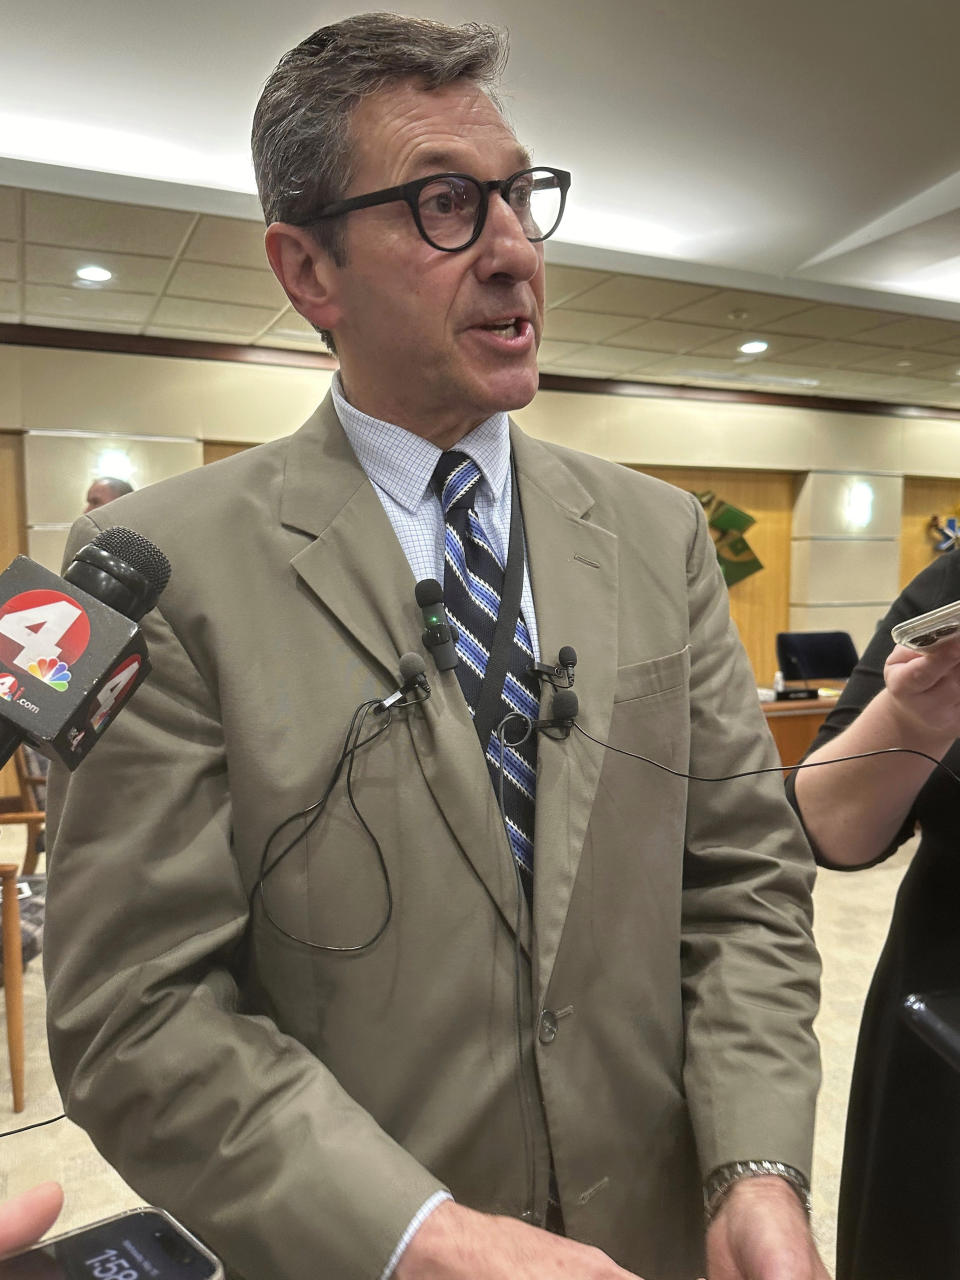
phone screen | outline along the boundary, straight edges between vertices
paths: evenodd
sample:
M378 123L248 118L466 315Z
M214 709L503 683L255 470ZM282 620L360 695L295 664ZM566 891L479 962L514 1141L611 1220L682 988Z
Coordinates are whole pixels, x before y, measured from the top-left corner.
M154 1210L143 1210L122 1215L34 1247L23 1253L0 1261L0 1280L208 1280L220 1272L218 1264L199 1250L166 1216Z

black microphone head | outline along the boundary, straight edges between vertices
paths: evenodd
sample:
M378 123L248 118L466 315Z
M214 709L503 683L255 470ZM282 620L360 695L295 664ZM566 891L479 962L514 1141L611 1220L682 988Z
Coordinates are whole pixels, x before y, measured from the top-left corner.
M399 661L399 670L402 684L414 681L419 676L425 674L426 666L423 657L411 651L402 655Z
M434 579L425 579L416 583L415 590L416 602L420 608L427 608L443 601L443 589L440 583Z
M171 573L171 565L166 555L152 542L135 531L122 527L114 527L102 531L94 541L94 545L102 548L141 573L152 585L158 596L168 584Z
M566 645L560 648L558 656L559 665L566 667L575 667L577 663L577 655L575 650L572 646Z
M550 719L555 720L573 721L579 713L579 703L577 694L570 689L558 689L553 696L550 711Z
M64 579L135 622L153 607L169 579L171 570L168 559L151 541L122 526L102 531L94 541L80 548L63 575Z

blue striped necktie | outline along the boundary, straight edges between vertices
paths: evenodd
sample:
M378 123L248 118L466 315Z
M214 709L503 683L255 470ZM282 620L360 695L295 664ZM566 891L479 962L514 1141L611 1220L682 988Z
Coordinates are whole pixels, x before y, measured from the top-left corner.
M442 504L445 522L444 603L449 617L459 631L457 675L471 715L475 714L496 627L505 572L473 508L480 472L475 462L464 453L454 450L442 453L434 471L432 485ZM532 892L536 767L536 732L532 732L522 745L505 747L503 765L504 806L508 838L529 900ZM501 698L501 718L516 711L535 721L539 714L539 685L526 669L535 661L528 631L521 614L517 621ZM500 746L495 730L485 746L487 764L495 789L500 785ZM523 723L515 719L504 730L508 743L522 737Z

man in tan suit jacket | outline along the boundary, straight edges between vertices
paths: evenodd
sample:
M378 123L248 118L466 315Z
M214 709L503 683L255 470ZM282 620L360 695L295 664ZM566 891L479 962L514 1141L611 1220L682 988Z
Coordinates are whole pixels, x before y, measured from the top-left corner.
M628 1280L720 1280L823 1280L801 1202L810 1160L818 1055L811 1031L819 969L810 936L811 861L775 773L715 784L694 780L777 766L699 505L692 496L615 465L527 438L502 413L532 398L543 311L543 255L508 178L530 164L484 87L500 54L496 34L373 14L321 30L285 58L265 90L254 131L270 261L298 310L335 341L341 365L333 394L296 435L126 497L77 523L74 548L109 523L130 526L159 544L173 563L171 586L145 624L154 673L70 783L55 780L46 955L52 1056L68 1110L134 1187L181 1218L249 1280ZM400 655L420 649L421 614L414 597L417 530L442 578L442 516L426 481L441 451L480 440L513 459L523 524L529 622L542 661L573 645L581 734L538 737L533 904L522 893L479 741L455 672L427 669L430 697L365 720L366 741L321 806L356 707L395 689ZM462 247L429 243L433 217L473 219ZM402 184L448 174L427 210ZM373 194L324 223L315 214L333 201ZM294 814L267 856L282 857L258 893L270 835ZM702 1186L712 1174L714 1219L704 1235ZM420 467L419 490L400 513L402 481ZM601 745L652 758L670 773Z

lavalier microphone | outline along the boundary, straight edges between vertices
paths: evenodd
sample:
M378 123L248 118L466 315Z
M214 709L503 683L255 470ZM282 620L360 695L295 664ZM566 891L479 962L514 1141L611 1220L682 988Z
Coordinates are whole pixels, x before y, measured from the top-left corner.
M402 655L399 662L400 687L377 705L376 710L382 712L399 703L403 706L412 705L416 702L421 702L429 698L431 691L425 675L425 662L419 654L409 652ZM412 703L403 701L407 695L419 689L421 696L414 699Z
M556 689L570 688L574 682L574 669L577 663L577 655L575 650L572 646L566 645L559 649L557 665L539 662L530 665L527 670L538 679L545 680ZM558 685L558 681L565 682Z

